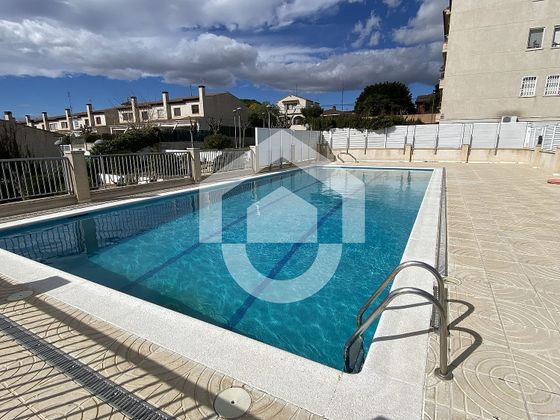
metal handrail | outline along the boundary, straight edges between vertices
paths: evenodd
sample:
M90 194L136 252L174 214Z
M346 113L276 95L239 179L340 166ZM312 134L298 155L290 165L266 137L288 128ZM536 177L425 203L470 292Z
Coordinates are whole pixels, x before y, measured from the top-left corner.
M440 344L440 365L433 373L441 379L448 380L452 378L452 374L449 370L448 361L448 319L447 306L442 304L433 296L427 292L421 289L410 287L405 287L393 291L385 298L372 314L368 316L364 323L361 324L345 344L344 351L344 372L351 373L354 371L350 365L350 350L352 346L381 314L392 301L399 296L408 294L412 294L420 296L429 301L436 307L440 315L442 321L439 328Z
M417 267L425 269L431 273L437 280L439 292L439 302L442 307L446 307L444 290L445 286L443 278L435 268L428 264L420 261L408 261L403 263L402 263L394 269L360 309L357 315L357 327L359 328L362 324L364 314L375 300L378 298L392 280L402 271L407 268L413 267Z

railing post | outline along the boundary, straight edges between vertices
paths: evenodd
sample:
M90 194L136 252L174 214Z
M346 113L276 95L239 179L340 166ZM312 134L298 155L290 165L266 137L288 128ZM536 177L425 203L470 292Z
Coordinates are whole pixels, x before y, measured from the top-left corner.
M532 167L539 167L540 165L540 159L542 147L541 145L535 145L531 158L531 163Z
M464 163L468 163L470 150L470 145L468 144L462 144L461 148L461 152L460 161Z
M201 176L202 172L201 169L200 152L200 148L188 148L187 151L190 157L192 165L192 178L195 183L199 183L201 180Z
M64 157L68 159L70 174L70 179L72 184L72 188L78 202L85 202L91 200L90 188L87 170L87 165L84 154L85 151L73 150L64 152Z
M250 146L251 154L251 159L252 169L254 173L258 173L259 171L258 149L258 146Z
M555 152L555 156L553 168L553 173L556 174L560 173L560 148L556 148Z
M412 144L407 143L405 144L404 155L404 161L407 162L412 162Z

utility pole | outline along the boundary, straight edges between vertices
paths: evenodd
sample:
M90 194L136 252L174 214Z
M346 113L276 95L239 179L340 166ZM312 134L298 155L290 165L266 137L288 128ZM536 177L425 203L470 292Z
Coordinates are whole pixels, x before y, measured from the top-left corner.
M236 117L237 109L234 109L233 112L234 130L234 144L237 149L237 119Z

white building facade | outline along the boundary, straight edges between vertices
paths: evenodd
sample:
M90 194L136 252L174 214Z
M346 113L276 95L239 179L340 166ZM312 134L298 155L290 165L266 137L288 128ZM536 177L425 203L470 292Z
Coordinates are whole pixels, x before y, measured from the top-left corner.
M290 95L282 99L277 102L277 106L279 107L280 115L281 117L288 118L290 121L292 126L303 126L304 118L302 113L302 109L309 107L316 106L320 106L319 103L302 97L294 95Z
M442 94L441 122L478 121L541 121L560 120L560 0L454 0L444 12L445 40L443 50L444 63L440 83Z

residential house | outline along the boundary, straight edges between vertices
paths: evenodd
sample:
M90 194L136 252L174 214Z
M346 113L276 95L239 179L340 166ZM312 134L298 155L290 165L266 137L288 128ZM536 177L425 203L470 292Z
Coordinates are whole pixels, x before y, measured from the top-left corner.
M86 112L73 113L69 108L65 109L65 115L51 117L44 111L40 119L33 119L28 115L26 115L26 125L48 131L57 132L63 134L79 134L84 128L88 127L92 132L101 133L109 133L111 125L117 123L117 110L112 108L99 110L93 110L92 104L86 104Z
M168 92L163 91L161 101L138 102L137 97L131 97L130 100L118 107L118 122L110 128L112 132L124 131L129 126L145 124L152 124L164 127L187 127L196 124L200 130L206 130L210 128L208 123L210 119L221 120L223 126L233 125L234 115L240 115L243 123L247 124L248 114L246 105L239 99L229 92L215 93L207 93L205 86L199 86L197 96L170 98Z
M560 9L558 0L464 0L450 2L444 13L444 27L443 62L440 86L442 90L441 122L452 122L473 120L504 121L527 121L560 120Z
M281 116L290 120L292 126L302 126L304 121L304 117L302 113L302 109L309 107L316 106L320 106L320 103L298 96L294 95L290 95L282 99L277 102Z
M126 131L129 127L138 127L149 124L165 127L186 127L196 124L199 130L209 130L209 119L221 120L223 126L233 126L234 114L238 125L238 116L246 126L248 119L247 106L230 92L214 93L207 93L204 85L199 87L197 96L170 98L168 92L162 92L162 99L158 101L151 101L141 102L134 96L121 105L113 108L94 110L92 104L86 104L86 112L72 113L70 109L66 109L64 115L49 117L45 111L40 119L33 119L28 115L26 119L26 124L41 129L66 134L80 134L83 128L89 127L92 132L103 133L117 133Z

